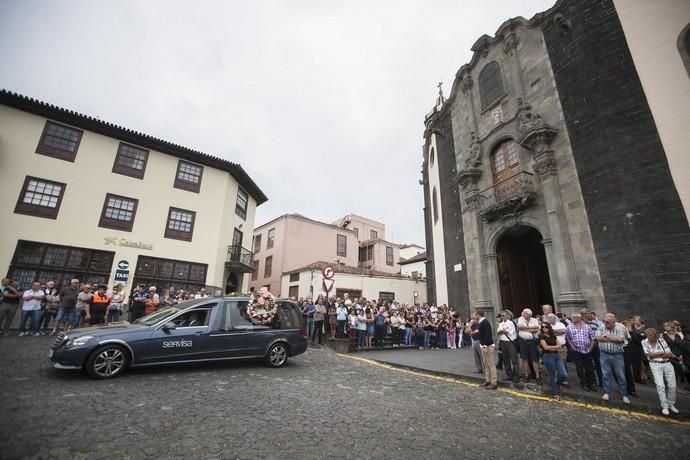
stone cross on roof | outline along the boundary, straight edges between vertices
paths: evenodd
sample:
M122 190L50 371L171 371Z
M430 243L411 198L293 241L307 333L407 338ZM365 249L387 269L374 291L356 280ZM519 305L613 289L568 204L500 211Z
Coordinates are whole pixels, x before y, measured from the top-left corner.
M436 108L438 111L445 101L445 98L443 94L442 85L442 81L439 81L438 85L437 86L439 90L439 94L436 103Z

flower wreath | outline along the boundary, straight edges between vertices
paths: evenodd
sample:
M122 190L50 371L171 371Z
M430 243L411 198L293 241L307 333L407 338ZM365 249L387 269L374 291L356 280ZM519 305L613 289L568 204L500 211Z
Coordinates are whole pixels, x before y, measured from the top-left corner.
M253 302L248 306L247 311L248 316L251 322L256 325L269 325L273 320L277 311L277 307L275 303L275 297L265 288L261 288L255 296Z

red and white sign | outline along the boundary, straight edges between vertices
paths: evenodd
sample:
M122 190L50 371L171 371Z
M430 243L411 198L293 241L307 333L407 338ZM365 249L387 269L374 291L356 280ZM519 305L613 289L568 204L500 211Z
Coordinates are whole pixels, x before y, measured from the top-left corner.
M328 279L324 278L323 281L323 287L325 292L328 293L333 289L334 284L334 280L332 279Z
M328 293L333 289L334 283L334 279L335 272L332 266L329 265L324 268L322 272L323 278L322 283L324 291Z
M326 279L332 280L334 276L335 273L333 267L331 266L325 266L322 273L325 280Z

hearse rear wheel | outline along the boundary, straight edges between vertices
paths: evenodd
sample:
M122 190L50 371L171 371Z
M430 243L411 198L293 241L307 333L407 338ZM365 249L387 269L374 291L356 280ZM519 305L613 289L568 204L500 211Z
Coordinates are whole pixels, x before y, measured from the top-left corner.
M269 350L266 358L267 364L271 367L277 368L283 366L287 362L288 356L288 351L287 346L283 343L275 343Z

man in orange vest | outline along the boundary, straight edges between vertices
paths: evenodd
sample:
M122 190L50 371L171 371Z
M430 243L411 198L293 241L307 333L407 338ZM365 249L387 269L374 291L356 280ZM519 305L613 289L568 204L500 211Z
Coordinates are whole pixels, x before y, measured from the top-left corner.
M85 309L86 315L86 321L88 321L90 326L101 325L105 323L105 316L107 308L110 302L110 298L106 294L106 285L100 285L97 290L92 296L91 301L87 304Z
M145 314L148 315L155 312L158 308L160 301L159 296L156 292L156 286L151 286L149 290L148 297L145 303Z

